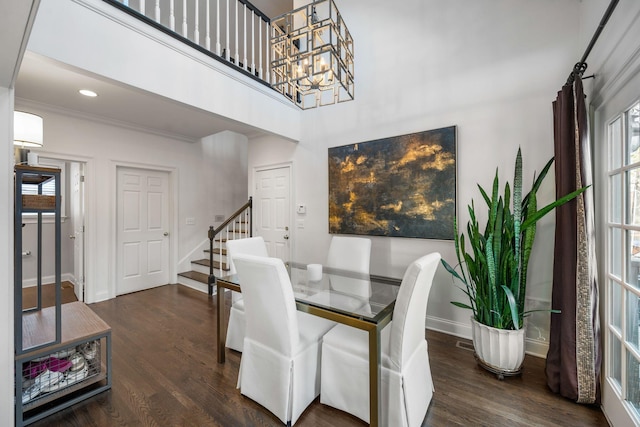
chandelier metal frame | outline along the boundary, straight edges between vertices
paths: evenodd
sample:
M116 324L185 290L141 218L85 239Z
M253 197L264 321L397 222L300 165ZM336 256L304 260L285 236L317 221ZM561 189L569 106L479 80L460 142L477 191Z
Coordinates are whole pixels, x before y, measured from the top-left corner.
M353 39L333 0L318 0L272 19L270 43L271 49L271 85L303 110L353 100L354 96L354 46Z

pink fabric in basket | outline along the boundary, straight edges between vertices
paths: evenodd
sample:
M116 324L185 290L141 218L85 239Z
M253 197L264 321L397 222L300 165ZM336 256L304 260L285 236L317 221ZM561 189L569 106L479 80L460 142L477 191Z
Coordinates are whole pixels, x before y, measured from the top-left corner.
M54 357L50 357L44 361L38 362L29 362L27 366L23 371L28 372L28 377L31 379L37 378L36 377L47 369L54 372L64 372L71 368L72 362L66 359L59 359Z

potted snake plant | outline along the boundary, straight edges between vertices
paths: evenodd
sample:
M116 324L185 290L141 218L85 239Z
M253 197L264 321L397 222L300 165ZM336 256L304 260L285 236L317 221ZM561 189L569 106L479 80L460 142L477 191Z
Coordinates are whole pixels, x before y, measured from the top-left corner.
M452 302L455 306L471 310L472 335L476 357L480 365L502 378L506 375L513 375L520 372L525 350L524 318L531 312L525 311L525 301L528 263L535 237L537 221L556 207L566 203L585 191L587 186L558 199L541 209L537 209L537 193L553 162L553 158L548 161L539 176L535 177L530 191L524 196L522 190L522 152L518 148L512 191L508 181L505 185L503 194L499 194L499 182L497 168L490 196L479 184L479 189L488 210L488 218L483 230L480 229L473 199L468 208L470 218L466 228L466 238L464 233L459 234L456 222L454 241L458 264L455 268L442 259L442 264L451 275L462 283L461 289L467 296L470 303Z

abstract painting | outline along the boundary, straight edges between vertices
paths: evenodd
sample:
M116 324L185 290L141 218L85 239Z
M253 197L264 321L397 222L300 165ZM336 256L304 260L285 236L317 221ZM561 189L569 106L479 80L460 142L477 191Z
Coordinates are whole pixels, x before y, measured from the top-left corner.
M454 239L454 220L456 212L456 126L443 128L337 147L331 147L328 152L329 172L329 233L450 240Z

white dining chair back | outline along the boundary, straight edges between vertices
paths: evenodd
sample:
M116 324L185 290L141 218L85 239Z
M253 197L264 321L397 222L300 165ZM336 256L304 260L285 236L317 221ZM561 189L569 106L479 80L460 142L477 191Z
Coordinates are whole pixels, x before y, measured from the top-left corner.
M322 304L328 304L355 312L366 313L372 313L368 300L371 295L371 287L369 279L370 256L371 250L371 240L365 238L341 236L332 236L327 258L326 265L330 269L341 270L340 274L326 274L331 290L336 292L318 294L309 298L310 301ZM344 272L355 273L350 277L345 277Z
M413 262L406 270L402 280L394 308L393 319L381 332L380 340L381 354L381 378L382 414L381 425L410 427L421 425L433 395L433 385L425 336L425 319L428 299L433 280L441 255L433 252ZM322 353L321 402L347 412L369 423L369 347L368 334L364 331L338 324L323 338Z
M258 343L286 356L291 356L292 349L296 347L299 336L298 331L295 300L290 280L285 267L281 260L274 258L258 257L243 255L237 258L242 267L238 278L241 285L243 297L245 301L247 327L245 337L249 337L251 341Z
M297 311L292 286L283 261L277 258L238 255L234 257L238 278L245 300L246 330L238 380L238 385L242 394L259 403L273 413L284 423L294 425L304 410L320 393L320 356L322 336L336 324L327 320Z
M399 290L394 309L393 318L391 325L390 342L389 349L391 362L400 367L407 365L416 349L425 342L425 319L429 297L434 275L440 260L440 254L432 253L412 263L406 270Z
M265 257L269 256L266 244L262 236L258 236L248 238L228 240L226 243L227 261L229 268L229 274L232 275L237 273L233 262L233 255L245 254Z
M371 244L371 240L359 237L337 236L332 236L327 258L327 267L342 270L354 271L360 273L369 274L370 264Z
M242 352L245 333L245 324L244 303L242 298L242 294L232 291L232 306L230 311L225 346L237 351ZM268 250L264 240L260 235L255 237L230 240L226 241L226 255L229 268L229 274L236 274L236 270L233 261L234 256L245 254L266 257L268 256Z

